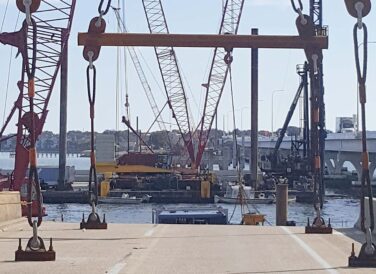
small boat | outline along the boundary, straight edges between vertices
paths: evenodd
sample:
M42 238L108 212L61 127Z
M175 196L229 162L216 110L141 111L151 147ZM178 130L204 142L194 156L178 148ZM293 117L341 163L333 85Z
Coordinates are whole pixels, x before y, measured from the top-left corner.
M123 193L121 197L100 197L98 198L98 202L101 204L135 204L146 203L150 201L151 196L146 194L144 195L140 198L138 198L134 196L129 196L129 194L125 193Z
M240 186L238 185L228 185L226 191L225 195L223 197L216 195L214 197L214 201L215 203L219 203L236 204L242 202L246 204L271 204L275 202L275 198L274 197L268 198L270 197L265 197L265 194L261 193L256 197L258 198L254 197L254 193L251 193L252 188L247 186L242 186L244 198L240 202L239 194Z
M271 204L275 202L275 199L273 198L250 198L244 200L244 203L249 204ZM219 203L234 204L239 203L239 200L236 196L235 198L231 197L221 197L217 195L214 196L214 201L215 203Z

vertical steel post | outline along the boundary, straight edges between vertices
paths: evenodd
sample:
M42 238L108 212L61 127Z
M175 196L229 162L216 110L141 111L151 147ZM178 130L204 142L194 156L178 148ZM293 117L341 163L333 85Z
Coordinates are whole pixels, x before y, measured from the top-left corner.
M60 78L61 76L60 85L60 113L59 136L59 166L58 189L62 191L65 187L65 177L66 165L67 143L67 97L68 73L68 40L64 43L65 38L67 34L67 30L62 28L62 52L61 65Z
M258 151L258 48L252 48L251 53L251 171L251 183L255 190L257 189ZM258 35L258 29L254 28L251 32L252 35Z
M285 226L287 222L288 208L288 184L277 184L276 189L276 225L279 226Z
M304 136L303 135L304 143L304 150L303 155L306 159L306 157L310 158L310 143L309 116L309 97L308 76L308 64L309 63L305 62L304 67L304 73L303 77L304 85L304 95L303 99L304 103L304 128L303 132Z
M139 147L141 142L140 141L138 136L136 136L136 144L134 150L136 152L141 148ZM136 131L138 135L139 132L139 119L137 115L136 117Z
M325 166L325 160L324 162L325 152L325 141L327 133L326 132L326 118L324 98L325 91L324 88L324 82L323 63L321 63L319 69L320 73L319 78L320 83L319 110L320 114L319 133L319 140L320 152L319 150L321 161L321 173L320 178L321 176L320 183L321 187L320 190L324 196L325 193L325 184L323 178L324 178L323 174ZM310 16L312 19L315 26L316 32L322 31L323 23L323 5L322 0L310 0Z
M128 126L127 135L127 151L129 155L130 152L130 130Z

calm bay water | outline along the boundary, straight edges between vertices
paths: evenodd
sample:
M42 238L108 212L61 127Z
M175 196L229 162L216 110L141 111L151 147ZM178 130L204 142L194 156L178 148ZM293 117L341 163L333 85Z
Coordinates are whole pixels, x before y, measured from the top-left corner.
M101 215L106 214L106 220L110 223L152 223L152 208L161 205L153 204L140 204L138 205L98 205L98 213ZM326 221L329 217L334 227L353 227L359 215L359 200L350 198L337 199L328 198L324 206L323 216ZM65 222L80 222L82 217L82 213L85 213L85 217L91 210L90 205L72 204L45 204L48 215L45 220L56 221L61 221L62 214ZM314 214L314 210L312 205L290 202L288 210L289 210L288 219L296 221L298 225L305 225L308 217L312 220ZM268 224L275 224L275 204L271 205L259 205L255 208L250 206L250 211L257 209L260 213L265 214ZM241 217L241 209L237 205L231 223L240 223ZM211 204L202 205L182 204L177 205L168 205L168 207L174 206L189 207L193 207L214 206ZM231 205L221 204L221 206L228 209L229 217L232 215L235 206Z
M110 223L152 223L152 208L161 205L151 204L140 204L138 205L98 205L98 211L101 215L106 213L106 220ZM334 227L352 227L359 215L359 199L349 194L348 197L340 199L331 198L327 198L324 207L323 217L327 220L330 217ZM82 217L82 213L88 214L91 209L89 205L73 204L45 204L48 215L45 220L56 221L60 221L63 214L65 222L74 222L79 223ZM289 210L288 219L295 221L300 225L304 225L310 216L311 221L314 214L314 210L312 205L289 202ZM268 223L275 224L275 205L257 205L256 209L250 206L250 211L259 211L266 216ZM67 164L70 166L75 166L76 170L87 170L89 166L89 159L71 155L67 157ZM0 152L0 170L12 170L14 167L14 158L11 158L9 153ZM58 154L53 154L46 157L46 155L38 158L38 162L39 166L58 166ZM234 205L226 205L224 204L220 206L228 209L229 217L234 213L230 223L239 223L241 219L241 210L239 206L234 209ZM212 205L193 205L182 204L174 206L189 206L187 207L214 206Z

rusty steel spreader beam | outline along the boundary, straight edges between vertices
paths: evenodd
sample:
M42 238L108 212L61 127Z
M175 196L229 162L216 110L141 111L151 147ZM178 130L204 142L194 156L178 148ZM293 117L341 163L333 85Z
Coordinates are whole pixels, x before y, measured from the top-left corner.
M78 46L128 46L151 47L192 47L211 48L215 47L224 48L254 48L285 49L302 49L307 48L328 49L328 36L310 36L306 37L296 36L285 36L263 35L256 36L246 35L237 35L191 34L158 34L124 33L106 33L100 34L78 33Z

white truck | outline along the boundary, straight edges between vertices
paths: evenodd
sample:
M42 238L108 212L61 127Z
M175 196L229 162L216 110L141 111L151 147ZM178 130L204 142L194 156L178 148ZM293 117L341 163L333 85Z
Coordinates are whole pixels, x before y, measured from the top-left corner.
M353 115L353 117L337 117L336 120L336 133L352 133L356 131L356 124L357 122L356 115Z

